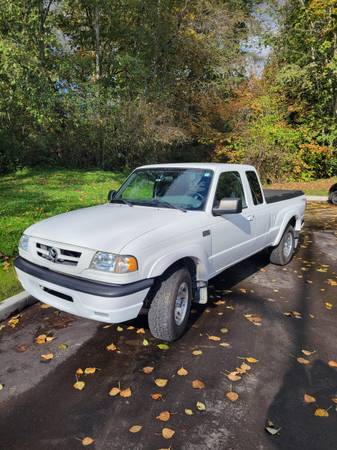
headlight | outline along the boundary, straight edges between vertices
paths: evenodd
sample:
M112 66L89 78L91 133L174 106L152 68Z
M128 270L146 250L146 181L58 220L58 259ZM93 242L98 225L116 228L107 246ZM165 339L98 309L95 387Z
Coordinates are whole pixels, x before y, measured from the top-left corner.
M29 243L29 236L23 234L21 238L20 239L19 244L19 248L27 252L28 251Z
M127 255L126 256L113 254L105 252L97 252L94 256L89 268L102 271L122 274L123 273L133 272L138 270L138 265L137 260L135 257Z

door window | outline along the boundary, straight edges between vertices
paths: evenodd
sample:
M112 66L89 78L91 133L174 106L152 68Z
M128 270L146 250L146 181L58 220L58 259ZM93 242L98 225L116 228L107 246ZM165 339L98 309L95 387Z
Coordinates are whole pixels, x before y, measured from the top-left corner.
M224 172L220 175L215 196L214 203L215 207L219 206L220 200L224 198L240 198L242 202L242 207L244 208L247 206L244 194L244 192L239 172L233 171L231 172Z
M254 205L262 204L263 202L263 196L259 182L258 178L255 172L253 171L247 171L246 174L249 183Z

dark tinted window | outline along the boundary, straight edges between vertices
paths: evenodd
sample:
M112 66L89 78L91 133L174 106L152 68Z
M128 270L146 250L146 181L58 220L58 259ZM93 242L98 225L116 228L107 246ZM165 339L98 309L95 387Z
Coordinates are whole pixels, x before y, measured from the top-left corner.
M246 174L250 187L253 199L253 201L255 205L263 203L263 196L258 179L257 174L253 171L247 171Z
M242 201L242 207L247 207L245 199L244 192L239 172L224 172L220 175L215 196L214 206L218 206L221 199L226 198L240 198Z

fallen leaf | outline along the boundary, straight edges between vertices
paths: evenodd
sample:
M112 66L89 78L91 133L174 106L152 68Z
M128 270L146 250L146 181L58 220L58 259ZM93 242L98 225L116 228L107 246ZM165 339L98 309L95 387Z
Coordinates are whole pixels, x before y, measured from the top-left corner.
M310 364L310 361L304 358L300 357L298 357L297 360L299 363L305 365Z
M202 351L200 350L196 350L192 351L192 354L195 356L201 355L202 353Z
M248 363L257 363L258 361L258 360L252 357L247 357L245 358Z
M185 408L187 409L184 410L185 414L191 416L189 415L193 415L193 413L192 409Z
M7 322L8 324L11 328L15 328L19 322L20 320L21 315L20 314L15 316L14 316Z
M165 422L169 420L171 416L170 412L168 411L163 411L155 418L161 421L164 421Z
M224 334L228 333L229 329L228 331L228 328L222 328L221 327L220 332Z
M46 336L46 334L42 334L40 335L35 338L35 342L40 345L46 343L47 334Z
M267 421L265 428L265 429L268 433L272 435L276 435L280 433L281 428L277 428L272 421L268 420Z
M4 329L5 327L6 326L2 324L1 326L0 324L0 331Z
M94 439L93 439L90 437L85 437L82 441L82 445L84 446L88 446L92 444L93 442L94 444Z
M221 346L226 348L231 346L230 345L230 344L226 342L223 342L219 344Z
M105 325L101 328L106 329L111 328L113 324L108 324L106 325Z
M233 381L237 381L241 380L241 377L237 375L237 372L232 372L228 374L227 377L229 380Z
M75 389L80 390L80 391L84 389L85 385L85 382L83 381L79 381L75 382L73 386Z
M197 379L192 381L192 387L195 389L201 389L205 388L205 384L200 380Z
M315 416L322 417L329 417L329 415L328 411L322 408L317 408L314 413Z
M333 360L330 360L328 363L329 366L335 368L337 368L337 362Z
M40 306L41 309L46 309L50 308L50 305L49 305L42 303Z
M186 376L188 375L188 371L183 367L181 367L177 372L178 375L181 376Z
M296 311L290 311L282 313L286 316L291 317L296 319L300 319L302 318L301 313L300 313Z
M158 344L157 343L157 347L162 350L168 350L170 348L168 344L162 343Z
M144 328L140 328L138 329L137 329L136 333L139 334L145 334L145 332Z
M152 393L151 396L152 399L156 401L162 398L162 394L160 393Z
M252 314L244 314L244 317L249 321L255 325L257 326L261 326L262 320L262 318L260 316Z
M308 404L316 402L316 398L310 395L305 393L304 396L304 402Z
M337 404L337 397L333 398L331 400L335 403Z
M243 288L240 288L239 291L246 294L248 292L247 289Z
M226 393L226 397L233 402L237 400L238 400L239 397L237 393L231 391Z
M162 434L163 438L167 439L171 439L175 433L175 431L169 428L163 428L162 430Z
M251 366L247 365L249 364L243 363L242 363L240 367L241 371L246 372L250 370L251 370Z
M327 282L330 286L337 286L337 281L330 279L328 279Z
M62 343L58 345L58 349L62 350L66 350L68 347L68 345L64 343Z
M56 338L53 336L48 336L47 334L46 338L46 342L51 342Z
M142 369L145 374L149 374L153 372L154 368L155 367L147 366L146 367L142 367L144 368Z
M41 360L44 362L52 360L54 358L54 354L53 353L49 353L47 354L42 354L41 356Z
M156 385L159 387L165 387L167 385L168 381L167 379L158 378L154 380Z
M79 368L76 370L76 374L78 375L82 375L84 373L83 370L84 369Z
M135 327L131 325L127 327L127 330L134 330L135 328Z
M110 344L105 348L109 351L116 351L117 349L116 345L114 343L112 343Z
M333 308L333 304L332 304L329 302L325 302L325 305L326 309L331 310Z
M143 339L143 344L142 342L143 346L148 346L149 345L149 341L147 339Z
M123 331L123 327L119 326L118 325L116 329L118 332L122 332Z
M212 341L220 341L221 339L220 337L216 336L208 336L208 339Z
M304 355L306 356L310 356L316 352L314 351L310 351L302 349L303 350L301 350Z
M139 433L137 432L141 431L142 427L141 425L134 425L129 428L129 432L134 433Z
M126 398L131 397L132 393L131 388L127 388L125 389L120 391L120 396L124 398Z
M89 368L85 368L84 373L88 375L89 374L94 374L96 372L97 368L93 367L87 367Z
M223 300L218 300L213 303L218 306L221 305L225 304L225 301Z
M196 404L196 406L199 411L203 411L206 410L206 407L204 403L199 401Z
M16 347L16 351L20 353L26 352L28 350L28 346L23 344L21 345L20 345Z
M0 382L0 391L4 389L4 384L1 384Z
M109 391L109 395L115 397L113 396L117 396L121 392L120 388L116 387L114 387Z

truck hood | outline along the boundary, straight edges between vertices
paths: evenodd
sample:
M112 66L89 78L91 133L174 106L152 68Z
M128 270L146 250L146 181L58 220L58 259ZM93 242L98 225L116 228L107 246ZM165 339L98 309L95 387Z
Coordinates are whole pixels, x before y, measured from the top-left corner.
M116 204L106 204L92 207L80 209L65 213L46 219L31 226L25 232L26 235L59 243L69 244L85 248L110 252L117 253L128 243L144 234L163 226L167 226L170 222L185 221L189 213L184 213L178 210L171 209L137 206L129 207L131 206Z

